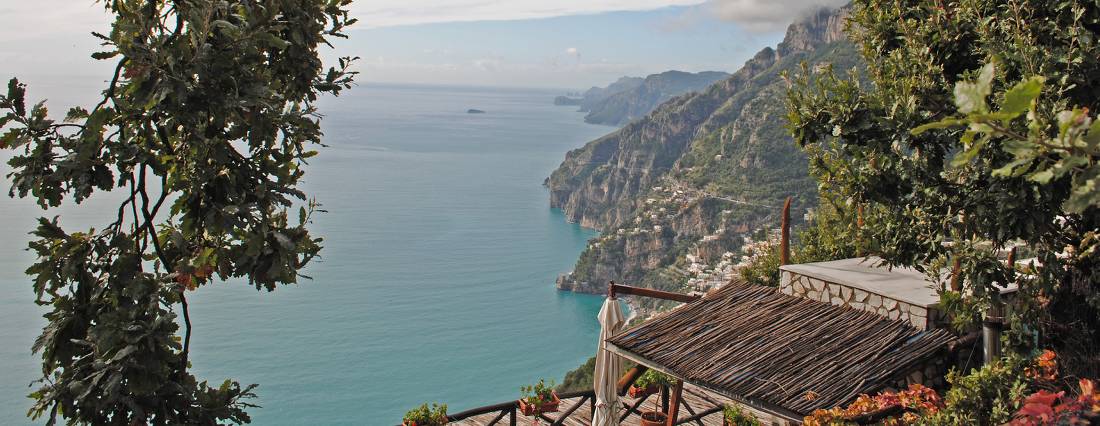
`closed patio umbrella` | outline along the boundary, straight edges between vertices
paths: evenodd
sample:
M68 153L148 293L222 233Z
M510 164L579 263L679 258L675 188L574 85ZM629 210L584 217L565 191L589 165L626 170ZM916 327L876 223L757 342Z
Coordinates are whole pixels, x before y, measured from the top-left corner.
M622 373L622 357L608 350L606 340L619 331L625 322L621 308L616 298L612 296L606 299L599 313L598 318L601 328L596 357L594 375L594 387L596 399L596 407L593 422L594 426L619 425L618 412L619 398L617 392L617 383Z

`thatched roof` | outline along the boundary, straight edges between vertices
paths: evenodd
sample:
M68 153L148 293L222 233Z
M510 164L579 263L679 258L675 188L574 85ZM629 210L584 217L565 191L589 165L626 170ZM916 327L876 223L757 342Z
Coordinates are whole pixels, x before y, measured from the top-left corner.
M789 415L806 415L818 408L828 408L848 402L860 394L879 390L933 356L955 338L945 330L921 331L904 321L887 319L876 314L783 294L773 288L731 283L699 300L660 317L624 331L608 340L615 350L642 363L749 404Z

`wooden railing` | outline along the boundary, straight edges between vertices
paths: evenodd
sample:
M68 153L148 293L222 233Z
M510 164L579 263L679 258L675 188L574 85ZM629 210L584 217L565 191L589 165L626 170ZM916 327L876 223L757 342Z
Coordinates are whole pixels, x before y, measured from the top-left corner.
M515 400L514 401L499 404L476 408L448 416L448 421L457 421L488 414L497 413L496 417L485 424L489 426L498 424L507 417L508 426L515 426L517 422L518 404ZM540 414L538 417L553 426L557 426L562 424L581 407L588 403L590 417L595 411L595 394L593 389L581 391L564 393L558 395L563 402L578 398L574 403L563 411L555 418L550 417L550 413Z
M538 415L539 419L552 426L561 425L583 407L587 408L590 420L594 417L595 405L595 393L592 389L559 394L559 398L565 403L569 401L573 403L559 413L545 413ZM448 421L455 422L468 419L474 417L495 414L497 415L484 424L488 426L507 424L513 426L517 425L517 416L521 415L516 401L503 403L476 408L454 414L448 415ZM660 408L662 412L669 412L669 399L670 389L663 387L662 391L636 400L631 404L624 401L620 401L622 412L619 419L621 423L633 415L640 416L643 405L652 397L660 398ZM688 417L680 418L673 424L678 425L693 423L703 426L702 418L721 411L723 407L719 406L713 407L697 412L686 401L680 400L679 404L688 412Z

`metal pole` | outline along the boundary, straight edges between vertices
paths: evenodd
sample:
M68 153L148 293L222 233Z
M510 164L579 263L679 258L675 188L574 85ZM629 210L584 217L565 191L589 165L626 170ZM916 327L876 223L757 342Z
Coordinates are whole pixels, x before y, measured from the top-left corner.
M986 316L983 322L983 360L986 365L993 363L1001 357L1001 344L1000 339L1003 326L1003 318L1002 307L999 296L994 295L992 304L986 312Z

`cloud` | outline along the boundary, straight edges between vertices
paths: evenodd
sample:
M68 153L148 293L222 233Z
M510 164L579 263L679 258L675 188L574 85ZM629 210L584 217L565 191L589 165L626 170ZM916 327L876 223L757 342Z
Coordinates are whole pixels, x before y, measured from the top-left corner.
M591 14L616 11L634 11L651 10L669 6L686 6L702 4L705 0L509 0L500 1L480 0L376 0L351 3L352 15L360 19L359 28L372 28L447 22L466 22L470 21L534 19L583 14Z
M736 23L748 30L757 32L781 30L795 20L811 11L824 7L835 8L845 4L850 0L711 0L700 7L720 19Z
M575 47L570 47L565 50L566 55L573 57L578 58L580 57L580 53L578 49Z

